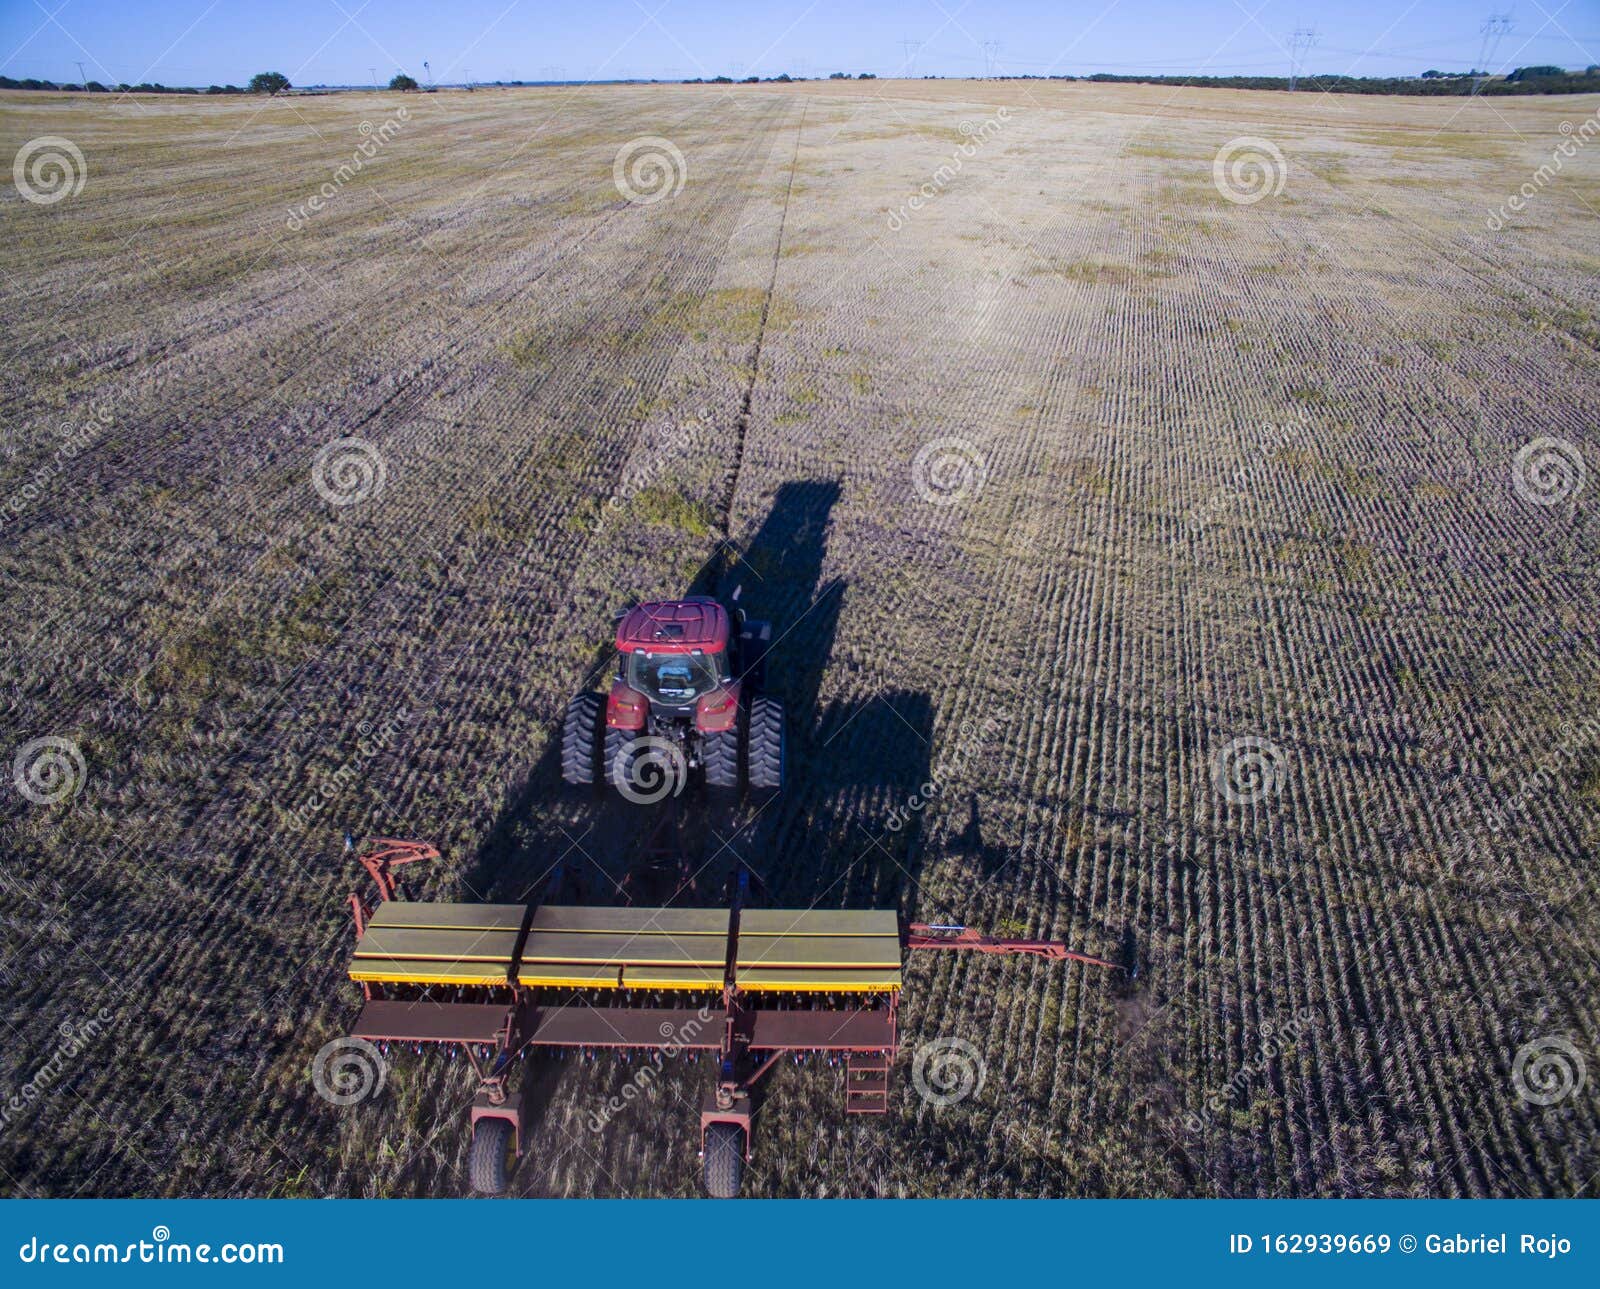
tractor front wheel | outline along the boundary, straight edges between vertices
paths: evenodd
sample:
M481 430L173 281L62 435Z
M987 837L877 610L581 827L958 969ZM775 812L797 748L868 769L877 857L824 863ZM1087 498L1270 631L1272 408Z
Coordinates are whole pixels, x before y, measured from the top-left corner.
M706 1192L710 1197L729 1199L737 1197L740 1189L745 1146L745 1131L736 1123L712 1123L705 1129L703 1153L703 1179Z
M753 796L764 798L778 794L784 787L786 750L783 707L779 700L763 696L755 699L751 706L748 741L748 785Z
M468 1164L469 1179L473 1190L481 1195L501 1195L506 1191L513 1136L513 1125L509 1120L497 1117L485 1117L477 1121L473 1128Z
M599 768L599 751L604 706L602 696L593 692L584 692L574 697L568 705L563 724L561 750L562 776L565 783L573 787L594 786Z

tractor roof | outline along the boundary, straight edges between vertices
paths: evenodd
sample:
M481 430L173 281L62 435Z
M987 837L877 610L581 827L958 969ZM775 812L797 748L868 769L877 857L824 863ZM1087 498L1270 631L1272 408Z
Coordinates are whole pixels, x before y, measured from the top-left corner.
M726 646L729 636L729 615L720 603L705 597L695 597L684 600L644 603L627 612L618 624L615 647L626 653L640 648L655 653L687 652L698 649L714 652Z

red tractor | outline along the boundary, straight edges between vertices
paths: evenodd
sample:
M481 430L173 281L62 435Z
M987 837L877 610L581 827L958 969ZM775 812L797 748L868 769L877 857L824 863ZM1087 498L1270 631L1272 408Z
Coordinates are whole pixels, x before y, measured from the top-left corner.
M747 620L742 610L727 607L711 597L695 596L681 600L645 603L617 615L618 670L607 697L591 691L578 694L568 705L562 736L562 774L568 785L588 786L607 781L631 801L652 802L682 790L690 771L702 770L707 789L732 797L742 788L761 798L783 788L785 751L782 703L761 693L771 634L770 623Z

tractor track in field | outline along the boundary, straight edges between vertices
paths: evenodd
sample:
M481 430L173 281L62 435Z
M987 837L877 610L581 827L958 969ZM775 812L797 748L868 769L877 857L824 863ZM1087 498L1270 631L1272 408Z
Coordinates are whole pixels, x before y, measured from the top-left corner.
M771 266L751 356L749 376L742 396L733 438L732 455L725 491L726 500L721 509L722 536L726 542L734 540L731 528L756 386L760 375L762 354L778 275L798 159L808 108L803 106L796 129L794 145L774 247Z

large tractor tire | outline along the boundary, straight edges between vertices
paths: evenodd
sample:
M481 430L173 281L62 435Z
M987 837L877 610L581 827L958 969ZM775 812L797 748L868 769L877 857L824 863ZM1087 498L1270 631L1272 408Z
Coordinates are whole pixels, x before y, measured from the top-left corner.
M604 732L603 759L604 782L608 791L621 791L617 784L630 782L631 766L628 750L638 737L636 733L607 727Z
M745 1133L739 1125L731 1123L712 1123L705 1131L703 1157L703 1179L706 1192L710 1197L726 1199L737 1198L740 1189L744 1159Z
M739 785L740 749L740 721L729 730L719 733L701 735L702 753L707 790L716 798L726 799L737 795Z
M748 783L751 794L758 798L766 798L780 793L784 786L786 749L783 706L779 700L768 697L757 697L751 705L748 741Z
M497 1117L487 1117L478 1120L474 1127L469 1151L468 1172L472 1190L483 1195L501 1195L506 1191L513 1136L513 1126L509 1120Z
M594 692L583 692L574 697L568 705L563 724L561 750L562 776L565 783L575 787L594 786L600 771L599 753L604 705L603 696Z

